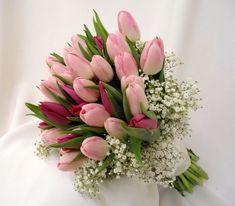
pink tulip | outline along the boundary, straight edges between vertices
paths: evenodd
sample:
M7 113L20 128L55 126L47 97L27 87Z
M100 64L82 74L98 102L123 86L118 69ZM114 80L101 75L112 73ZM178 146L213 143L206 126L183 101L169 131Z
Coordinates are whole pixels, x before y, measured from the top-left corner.
M125 11L120 11L118 15L118 23L119 31L124 35L122 36L127 36L130 40L134 42L140 40L140 31L136 22L133 17L129 12Z
M92 81L85 79L79 78L79 77L75 79L73 83L73 87L77 95L86 102L95 102L97 101L99 97L99 93L98 89L85 88L88 86L95 86L95 85Z
M105 140L98 136L93 136L84 140L80 148L82 153L89 158L95 160L100 160L98 161L104 160L107 155L108 151L109 151L108 144Z
M82 166L84 162L86 159L87 158L82 158L78 160L74 160L76 157L80 152L78 151L71 151L69 152L63 152L61 156L60 155L60 159L59 162L57 166L59 170L66 171L71 171L76 169Z
M60 76L69 81L73 81L74 77L74 76L70 68L69 68L64 65L59 63L56 63L52 65L49 70L50 70L51 74L56 74Z
M158 124L157 126L157 121L146 117L146 116L142 114L137 114L139 115L135 115L130 121L129 126L132 127L142 128L149 129L153 129L157 128Z
M63 85L63 83L55 77L53 76L52 76L47 79L49 80L46 80L42 81L39 87L40 91L43 93L46 98L52 101L55 101L54 97L51 94L48 90L48 89L53 93L56 95L61 97L64 98L64 96L61 91L59 87L58 86L58 82L61 85Z
M144 48L141 55L140 62L141 67L144 73L149 75L153 75L159 72L162 68L164 60L164 46L162 41L160 38L156 38L147 43Z
M78 77L79 77L87 79L92 79L94 76L94 74L91 69L90 62L87 60L76 51L74 51L72 47L67 47L64 52L65 62L67 66L71 68L71 70L77 78Z
M76 137L77 137L77 135L71 134L64 134L62 130L57 128L53 128L48 130L43 131L42 136L42 140L44 143L44 144L48 146L54 144L59 143L63 143Z
M83 55L80 49L79 45L79 43L81 47L85 50L87 50L87 46L85 42L82 38L75 34L75 36L74 34L71 38L71 43L73 48L76 49L77 52L81 55Z
M76 93L72 87L68 85L63 85L62 88L65 92L66 93L78 104L80 104L84 102Z
M46 122L41 122L38 124L38 128L42 129L46 129L50 127Z
M141 104L143 105L146 110L148 107L148 101L144 90L139 84L135 83L130 83L127 88L126 91L126 93L128 101L132 115L142 114L141 113Z
M96 44L96 47L101 50L101 48L102 50L104 46L103 41L103 40L100 36L96 36L93 38Z
M117 118L110 117L104 122L104 126L107 132L110 136L118 138L122 138L124 133L123 132L123 126L122 128L123 123L125 125L127 124L123 121Z
M59 137L65 135L62 133L63 131L57 128L52 128L54 129L45 130L42 134L42 141L43 141L46 146L47 144L47 146L52 144L56 144Z
M131 53L130 49L124 38L121 33L115 33L117 34L110 33L108 37L106 43L107 51L109 55L109 56L113 61L115 57L116 56L125 52Z
M41 104L39 106L40 109L43 114L50 120L58 124L63 125L68 125L70 122L71 121L66 118L72 115L71 114L64 106L63 106L57 103L51 102L41 102Z
M139 76L134 75L131 75L127 76L123 76L121 80L121 87L123 92L127 87L129 84L134 83L138 84L139 85L144 89L145 89L144 80Z
M103 105L96 103L88 103L90 104L83 105L81 110L80 113L80 119L88 125L91 126L99 127L103 127L106 120L106 119L110 117L110 115L105 109Z
M58 60L53 56L49 56L48 58L47 56L46 62L49 67L51 67L53 65L58 63Z
M125 76L134 75L138 76L138 71L135 59L133 57L130 53L125 52L116 56L115 57L114 64L115 62L116 71L118 78L121 80L122 77Z
M113 70L111 66L104 58L99 55L94 55L90 64L91 65L91 69L98 79L104 82L110 82L112 79L114 75Z

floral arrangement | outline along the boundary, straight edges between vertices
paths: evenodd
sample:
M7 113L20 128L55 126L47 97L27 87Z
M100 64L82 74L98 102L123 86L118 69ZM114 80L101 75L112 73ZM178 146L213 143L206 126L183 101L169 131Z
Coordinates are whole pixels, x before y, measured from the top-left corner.
M202 185L204 180L208 179L208 175L198 164L198 156L184 146L183 139L190 134L189 115L190 110L195 110L199 108L200 97L197 82L191 81L181 82L174 78L172 69L182 63L173 53L165 53L162 39L157 37L147 42L140 41L140 31L132 15L125 10L118 13L118 25L119 31L115 33L108 33L96 12L93 19L94 26L96 34L94 36L85 24L84 29L85 35L72 35L71 42L64 50L63 57L53 52L46 61L51 75L47 80L42 81L38 88L44 94L45 99L37 105L26 103L27 107L32 111L32 115L43 121L38 125L42 132L41 139L36 144L37 148L36 153L39 157L47 157L52 149L58 151L59 157L58 169L64 171L75 171L75 190L93 197L99 193L99 186L105 179L122 178L122 176L137 177L146 182L154 182L167 187L174 188L184 195L186 191L191 193L196 185Z

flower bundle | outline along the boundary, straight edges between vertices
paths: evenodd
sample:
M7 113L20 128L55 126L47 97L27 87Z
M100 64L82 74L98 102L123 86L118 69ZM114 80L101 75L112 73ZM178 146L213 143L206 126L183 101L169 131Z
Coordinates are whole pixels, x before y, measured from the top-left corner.
M39 88L45 97L45 100L36 105L29 103L25 105L31 110L33 115L42 120L38 127L42 130L41 140L37 145L37 155L42 156L47 156L52 148L57 150L60 155L57 167L61 171L75 171L75 190L93 196L97 195L99 191L99 186L105 179L119 178L123 176L136 177L146 182L152 182L176 189L183 195L185 191L192 192L195 185L202 185L203 181L208 178L207 174L198 164L198 156L184 146L182 139L190 134L189 122L189 110L198 110L200 98L196 82L191 81L179 82L172 76L172 68L182 63L173 53L165 53L162 38L155 38L146 42L141 42L139 29L132 15L125 10L118 13L118 25L119 31L115 33L108 33L96 12L93 21L96 34L92 34L88 27L84 26L85 35L74 35L67 47L64 48L63 57L53 52L46 61L51 75L48 79L41 82Z

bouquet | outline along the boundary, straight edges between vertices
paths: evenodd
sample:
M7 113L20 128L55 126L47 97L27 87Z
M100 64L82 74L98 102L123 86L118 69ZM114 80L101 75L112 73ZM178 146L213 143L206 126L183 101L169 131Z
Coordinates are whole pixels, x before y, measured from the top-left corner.
M137 23L129 12L121 11L118 15L118 25L119 31L115 33L108 33L95 10L93 22L96 35L92 33L85 24L84 29L84 35L78 34L72 36L71 41L64 49L63 56L53 53L46 60L51 76L46 80L42 81L38 88L46 98L37 105L26 103L27 107L32 111L32 115L40 119L39 127L42 131L40 140L36 142L36 154L40 157L47 157L52 149L59 153L58 169L64 171L74 171L75 177L75 190L93 197L99 194L99 185L107 179L121 178L125 176L138 178L145 182L152 182L167 187L174 188L184 195L186 191L191 193L196 185L202 185L204 180L208 180L208 175L198 164L199 157L184 145L183 139L190 135L189 112L200 108L200 92L195 81L178 81L173 75L173 68L183 63L172 53L164 52L164 45L161 38L156 37L149 41L140 41L140 33Z

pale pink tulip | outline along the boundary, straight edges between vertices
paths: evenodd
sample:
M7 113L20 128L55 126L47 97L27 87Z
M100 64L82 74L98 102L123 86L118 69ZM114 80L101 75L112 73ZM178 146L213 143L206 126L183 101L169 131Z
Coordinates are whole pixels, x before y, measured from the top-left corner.
M122 36L127 36L130 40L134 42L140 40L140 31L138 26L135 20L131 14L129 12L125 11L120 11L118 15L118 23L119 31L124 35Z
M126 93L128 101L132 115L142 114L141 113L141 103L146 110L148 107L148 101L144 90L139 84L135 83L130 83L132 84L129 84L126 90Z
M53 65L58 63L58 60L53 56L49 56L48 58L47 56L46 62L49 67L51 67Z
M71 151L67 152L63 152L60 157L59 163L57 165L58 169L64 171L72 171L82 166L84 162L86 159L87 158L82 158L78 160L74 160L76 157L80 152L78 151Z
M108 144L105 140L98 136L93 136L84 140L82 144L80 149L83 154L87 157L94 160L100 160L98 161L104 160L107 155L108 151L109 151Z
M139 84L143 89L145 88L144 81L140 76L132 75L128 75L130 76L123 76L121 80L121 87L123 92L127 87L129 84L134 83Z
M109 56L113 61L115 57L116 56L125 52L131 53L130 49L124 38L121 33L118 32L114 34L113 33L109 34L108 39L107 37L106 45Z
M78 51L80 55L83 55L80 49L79 45L79 43L81 47L85 50L87 50L87 46L84 40L76 34L72 36L71 39L71 43L73 48L77 50L77 53Z
M159 72L162 68L164 60L164 47L163 42L161 38L156 38L147 43L144 48L141 55L140 62L141 67L144 73L149 75L153 75Z
M99 127L103 127L106 120L106 119L110 117L110 114L106 111L104 106L100 104L96 103L90 103L82 106L82 108L80 112L80 116L81 120L87 124L87 125L92 126Z
M118 138L122 138L124 133L123 130L124 132L122 125L126 125L127 124L123 121L117 118L110 117L104 122L104 126L107 132L110 136Z
M71 68L72 72L77 76L75 77L79 77L87 79L92 79L94 77L94 73L92 71L90 64L91 63L82 56L81 55L77 55L69 53L66 57L66 65Z
M56 74L60 76L69 81L73 81L74 77L74 76L70 68L65 66L65 65L58 63L56 63L52 65L49 70L51 73L52 74Z
M79 77L75 79L73 83L73 87L77 95L86 102L96 102L98 100L99 96L99 90L97 89L85 88L88 86L95 86L95 82L94 84L91 80L84 79Z
M59 137L64 136L63 132L62 130L57 128L52 128L54 129L51 129L43 131L41 138L42 136L42 142L43 140L44 144L48 146L49 145L58 143L57 142Z
M55 77L53 76L50 77L46 80L42 81L40 85L39 86L40 91L42 92L47 99L52 101L54 102L56 101L49 91L48 90L48 89L53 93L56 95L61 97L64 98L64 96L61 91L59 87L58 88L58 84L63 85L63 83Z
M114 75L113 70L110 64L102 57L98 55L94 55L92 58L91 65L92 70L94 74L95 74L98 79L104 82L110 82L112 79Z
M134 58L130 53L125 52L116 56L115 57L114 61L117 75L120 80L124 76L134 75L138 76L138 71L135 59Z

